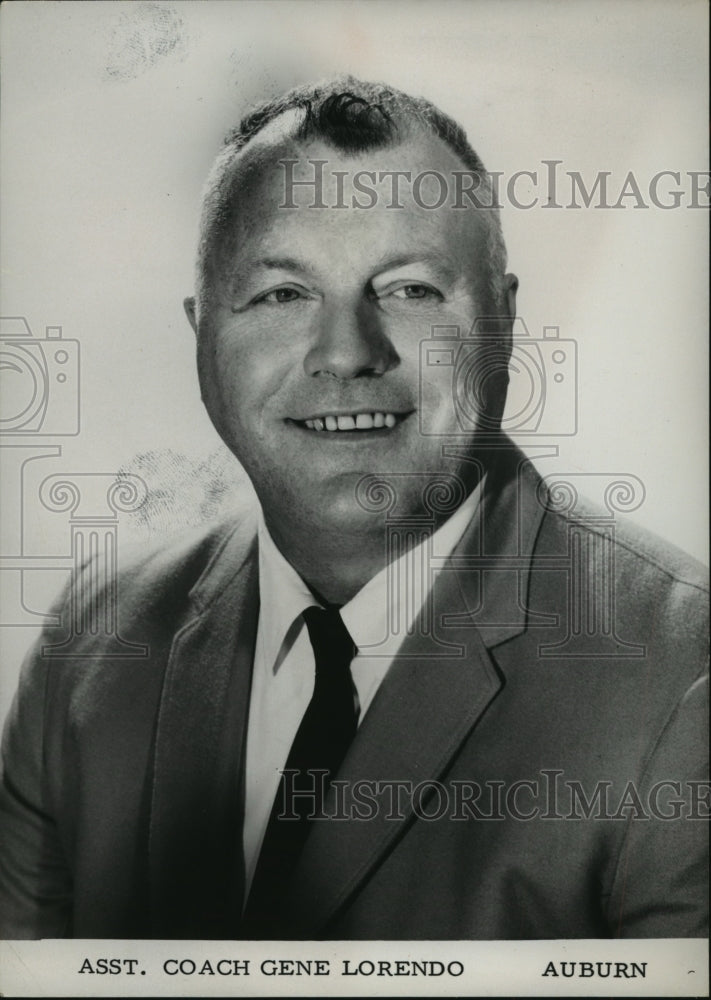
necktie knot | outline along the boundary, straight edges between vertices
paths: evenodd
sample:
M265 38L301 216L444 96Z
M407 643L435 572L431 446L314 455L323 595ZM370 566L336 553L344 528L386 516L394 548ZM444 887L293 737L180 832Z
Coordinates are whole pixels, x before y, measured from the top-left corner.
M349 665L356 653L357 649L342 619L339 606L331 605L326 608L311 606L304 610L303 615L315 655L317 674L326 667L330 670L342 670Z

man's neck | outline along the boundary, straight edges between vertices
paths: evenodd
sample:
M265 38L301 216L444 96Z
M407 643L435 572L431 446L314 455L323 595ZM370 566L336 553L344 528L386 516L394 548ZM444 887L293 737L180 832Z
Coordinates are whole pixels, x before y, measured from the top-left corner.
M348 602L387 563L387 536L386 531L350 534L346 531L333 529L320 525L315 530L313 524L299 524L293 519L277 523L265 513L265 520L270 534L279 550L315 594L326 602L342 605Z
M392 527L384 513L375 525L372 518L367 526L351 522L347 525L320 523L315 530L313 518L302 524L294 513L276 518L264 512L264 519L271 538L283 556L317 597L328 603L345 605L393 558L391 533ZM457 512L449 510L438 515L423 511L422 519L413 517L412 525L417 521L422 529L423 523L433 535L446 522L460 520L459 510L466 507L473 513L480 494L480 484L477 483ZM397 557L422 541L422 530L398 531ZM463 523L456 528L460 533L463 528Z

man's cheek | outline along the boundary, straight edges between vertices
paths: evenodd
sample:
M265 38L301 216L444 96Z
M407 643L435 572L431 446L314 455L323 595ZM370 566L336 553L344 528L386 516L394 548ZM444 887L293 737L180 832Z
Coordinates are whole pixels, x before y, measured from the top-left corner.
M430 440L439 436L452 434L458 427L455 402L455 395L449 371L443 373L434 385L431 381L423 381L420 386L418 420L418 430L424 440Z

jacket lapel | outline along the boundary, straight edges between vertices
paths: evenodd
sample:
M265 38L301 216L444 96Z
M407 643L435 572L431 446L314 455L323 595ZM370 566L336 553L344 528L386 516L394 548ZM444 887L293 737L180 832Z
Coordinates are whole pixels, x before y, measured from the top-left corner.
M243 525L229 536L190 594L190 610L180 631L176 634L166 671L156 732L149 844L152 935L167 938L233 938L239 920L244 880L242 856L242 787L243 753L258 610L258 570L254 526Z
M372 818L315 821L294 876L286 890L282 915L284 937L317 938L355 890L363 883L414 818L409 792L423 781L436 781L444 775L452 759L501 689L503 678L488 649L525 631L529 614L527 600L531 554L545 509L538 496L539 478L521 452L511 446L492 467L480 509L435 583L433 604L440 637L458 652L449 657L431 658L431 645L416 634L405 640L360 727L339 774L347 794L342 803L348 815L348 792L356 782L366 781L375 801ZM393 780L406 782L400 810L393 810ZM333 793L325 804L325 815L338 811Z

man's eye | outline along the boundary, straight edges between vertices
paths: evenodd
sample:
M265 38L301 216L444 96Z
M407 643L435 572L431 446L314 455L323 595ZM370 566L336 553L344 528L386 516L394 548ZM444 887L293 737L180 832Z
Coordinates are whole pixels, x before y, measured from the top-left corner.
M429 299L433 298L440 299L442 298L441 294L435 289L428 285L420 283L412 283L404 285L392 292L394 297L401 299Z
M304 297L298 289L291 287L281 287L272 290L257 297L256 302L263 302L273 304L283 304L295 301Z

